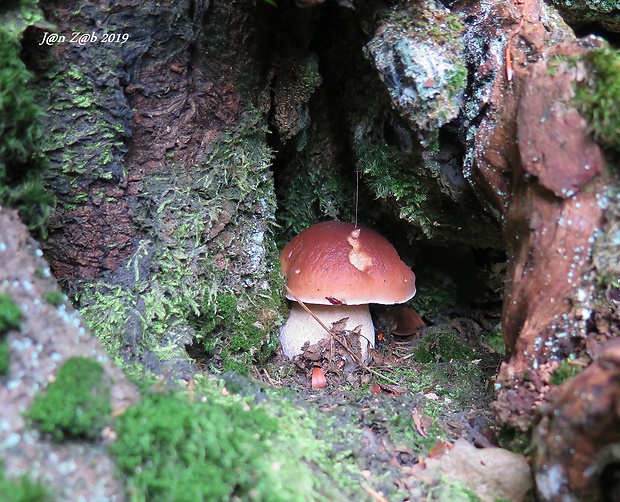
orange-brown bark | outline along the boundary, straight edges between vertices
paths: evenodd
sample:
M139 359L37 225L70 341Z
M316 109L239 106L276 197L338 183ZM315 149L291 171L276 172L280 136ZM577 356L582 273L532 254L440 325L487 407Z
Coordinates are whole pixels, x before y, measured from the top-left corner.
M529 0L495 7L513 26L505 28L507 73L497 69L486 112L476 133L472 177L481 196L502 219L508 259L508 274L503 307L502 326L508 356L497 375L495 409L501 422L526 430L537 425L535 438L537 491L543 500L565 500L566 496L597 498L601 495L601 476L607 464L619 455L610 451L610 445L619 441L620 387L620 342L610 340L617 332L617 313L612 305L617 294L613 288L604 294L597 293L597 247L604 247L616 214L609 214L606 198L613 181L606 169L604 155L590 133L589 126L574 104L574 88L588 70L579 64L570 64L599 45L594 39L577 40L569 34L557 36L545 16L543 1ZM563 360L571 358L585 364L594 361L583 373L557 388L550 378Z
M602 224L603 212L597 196L603 188L603 155L588 131L588 125L573 105L573 84L580 76L578 70L562 64L556 56L577 57L593 47L576 40L558 24L553 28L551 18L543 2L530 0L494 6L506 23L501 26L488 26L506 39L503 67L496 67L486 112L476 134L472 178L485 200L502 218L508 258L508 275L505 293L502 324L509 360L501 366L496 386L498 390L496 409L502 422L526 429L532 425L536 410L549 386L550 372L566 354L561 339L586 338L582 322L575 318L573 298L591 264L589 259L595 234ZM498 64L490 55L485 65Z
M603 493L611 500L616 500L620 494L612 476L608 484L606 478L606 467L610 474L615 468L608 463L616 456L612 446L620 441L620 340L615 340L608 345L594 363L577 376L556 389L550 394L551 402L543 411L543 417L536 429L534 439L536 450L534 466L539 494L546 500L564 500L567 495L577 496L579 500L598 500Z

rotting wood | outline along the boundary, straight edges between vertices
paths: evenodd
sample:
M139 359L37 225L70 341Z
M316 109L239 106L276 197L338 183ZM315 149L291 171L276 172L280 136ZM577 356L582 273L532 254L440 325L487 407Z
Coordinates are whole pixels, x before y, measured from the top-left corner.
M536 436L538 495L545 500L560 500L562 496L579 494L600 495L599 477L606 462L617 461L618 452L609 450L609 444L618 441L618 345L602 348L616 330L595 325L598 318L617 324L617 319L582 306L596 288L592 257L598 239L605 239L605 197L615 183L607 171L603 153L590 134L587 123L573 104L574 84L583 78L584 67L562 63L567 60L578 61L584 54L599 47L600 41L592 38L577 40L573 35L552 30L545 4L536 0L501 3L488 7L507 23L499 27L488 12L487 37L504 37L507 42L505 68L490 54L482 63L491 67L495 75L485 109L472 146L474 154L470 177L479 195L502 220L508 259L508 271L501 323L508 356L497 375L495 412L502 423L527 431L538 424ZM575 356L589 361L602 349L604 354L579 376L557 389L550 379L562 361ZM540 409L546 410L540 424ZM610 455L601 460L603 449Z
M536 428L534 436L534 449L535 453L534 470L539 494L543 500L564 500L568 496L577 496L581 500L597 500L603 491L608 496L608 500L618 500L619 494L613 478L614 467L608 468L611 459L618 459L620 435L620 339L608 343L596 361L578 375L552 391L552 403L543 410L543 417ZM610 475L610 484L606 482L606 475Z

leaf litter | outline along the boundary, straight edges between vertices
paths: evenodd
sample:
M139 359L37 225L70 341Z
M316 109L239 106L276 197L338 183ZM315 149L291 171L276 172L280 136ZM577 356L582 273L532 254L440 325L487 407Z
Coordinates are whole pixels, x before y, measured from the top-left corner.
M290 361L280 354L275 357L264 371L271 385L291 388L324 413L342 421L343 427L359 427L362 441L354 454L368 481L365 490L372 500L441 500L462 498L487 501L497 499L524 500L533 487L526 457L499 447L499 429L488 408L493 398L492 379L502 358L485 335L490 322L478 322L485 313L449 312L429 320L428 325L407 336L397 336L388 329L370 352L370 361L362 361L359 328L347 331L345 318L333 324L324 338L315 344L303 346L303 353ZM477 382L466 382L466 378Z

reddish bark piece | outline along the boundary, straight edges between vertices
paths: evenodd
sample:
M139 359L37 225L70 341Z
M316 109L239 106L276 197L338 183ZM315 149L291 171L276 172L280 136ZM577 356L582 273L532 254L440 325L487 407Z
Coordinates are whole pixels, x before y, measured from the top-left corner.
M560 67L550 74L549 62L540 62L534 66L530 76L525 83L523 92L519 105L517 120L520 161L525 173L538 177L538 183L561 198L567 198L579 191L584 184L602 173L603 157L599 147L588 133L588 123L571 104L574 93L573 86L579 75L578 69L562 65L556 61L551 63ZM568 46L560 46L556 50L575 55L575 49Z
M427 432L425 431L424 426L422 422L422 420L418 412L417 408L414 408L412 412L412 417L415 425L418 432L422 437L427 438L428 436Z
M383 392L381 387L377 382L373 382L370 386L369 392L372 394L382 394Z
M602 155L598 146L588 139L584 121L574 109L568 109L563 101L569 93L574 73L558 71L551 79L545 62L538 62L525 86L527 90L519 105L517 118L519 134L519 157L524 164L517 163L513 171L512 198L506 212L506 239L509 262L502 321L504 336L511 359L501 367L498 382L501 387L496 408L501 420L526 429L531 422L535 408L542 400L548 384L545 373L537 370L554 358L558 336L581 336L577 324L571 322L572 297L590 266L589 256L595 235L603 221L603 210L598 202L598 195L604 186L600 175L602 168ZM542 117L539 112L543 109L548 111L553 128L537 128ZM569 139L572 146L558 144L558 135ZM554 108L563 108L561 121L557 111L550 111Z
M541 500L564 500L570 496L583 500L595 500L605 489L601 477L605 467L612 462L617 462L617 451L614 455L611 445L620 441L620 341L616 339L608 343L597 360L581 373L554 390L552 394L553 402L544 408L543 416L534 433L535 454L534 469L537 482L537 489Z
M438 440L429 451L429 458L439 458L452 449L454 446L453 444L445 441Z
M372 382L370 389L371 394L383 394L390 395L396 397L400 396L408 392L407 388L395 385L389 384L381 384L376 382Z
M577 41L558 24L551 20L548 8L540 0L526 0L521 2L494 3L488 17L481 25L489 40L509 34L510 43L505 52L512 64L512 81L507 80L504 61L498 60L490 50L478 69L480 77L494 77L485 89L489 93L473 145L472 181L479 194L504 223L504 236L508 258L508 268L502 318L502 328L509 358L501 367L496 384L498 391L495 409L501 422L528 430L536 419L536 408L544 401L552 368L562 356L558 351L561 338L581 338L587 335L573 313L573 298L591 264L590 257L595 234L602 224L603 211L596 196L604 189L602 153L589 136L586 124L572 103L574 82L581 78L576 68L560 63L561 56L577 58L597 46L595 40ZM499 17L505 21L501 26L492 22Z

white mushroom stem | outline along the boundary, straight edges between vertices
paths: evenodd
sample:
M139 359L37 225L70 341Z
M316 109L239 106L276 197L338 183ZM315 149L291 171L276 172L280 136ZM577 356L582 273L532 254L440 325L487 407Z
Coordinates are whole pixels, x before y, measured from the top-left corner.
M362 352L362 360L366 360L368 356L368 345L375 347L375 332L368 306L367 304L361 305L327 305L305 304L329 329L333 323L347 317L346 330L352 330L361 325L361 335L360 340ZM287 357L291 358L302 353L301 347L307 342L311 345L322 339L330 336L318 322L296 302L294 302L288 319L280 331L280 339L284 353Z

